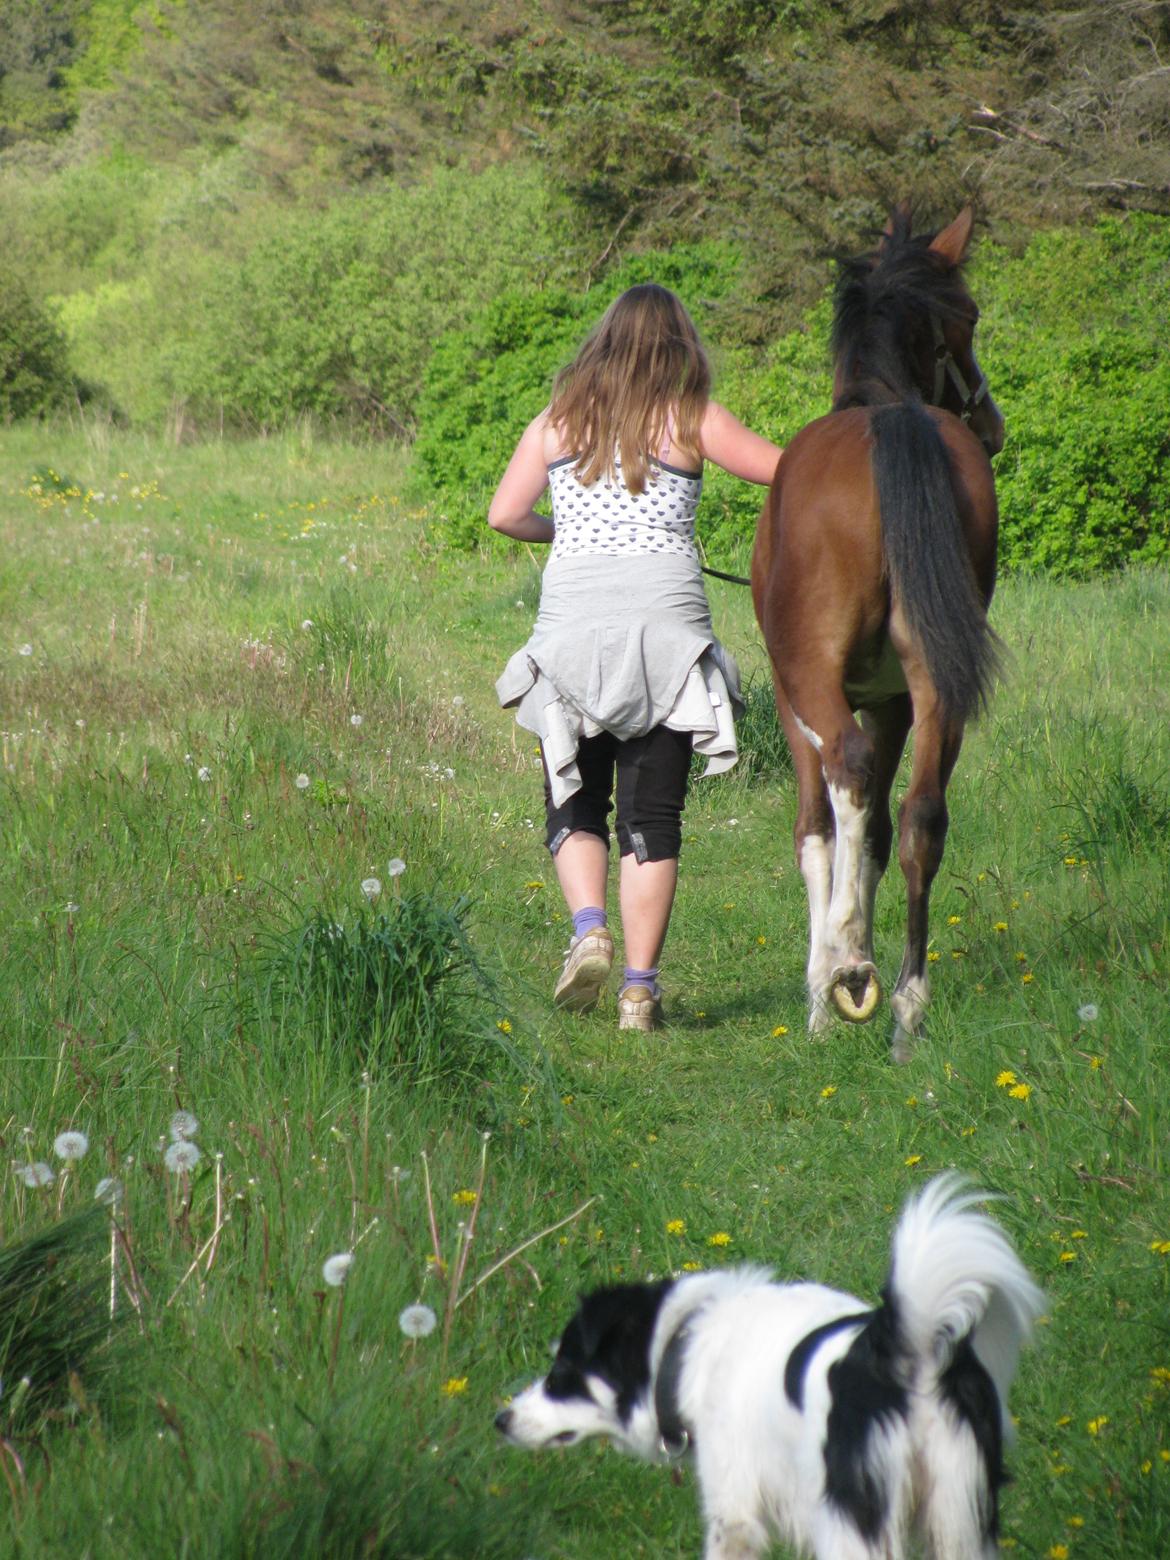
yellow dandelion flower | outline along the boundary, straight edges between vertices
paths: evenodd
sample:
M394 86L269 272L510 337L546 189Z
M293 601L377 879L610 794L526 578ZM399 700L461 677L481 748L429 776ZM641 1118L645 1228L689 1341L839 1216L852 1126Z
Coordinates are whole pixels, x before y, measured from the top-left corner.
M961 924L962 917L958 915L950 915L947 921L948 926L953 926Z
M440 1390L450 1398L464 1393L468 1387L468 1377L457 1378L453 1376L445 1382Z
M688 1260L681 1265L682 1271L693 1272L701 1270L701 1264L694 1260Z
M729 1233L722 1231L718 1231L707 1238L707 1245L714 1247L726 1247L731 1243L732 1239Z
M459 1190L453 1194L452 1200L456 1205L465 1206L474 1204L477 1200L477 1195L475 1191L470 1189L465 1188Z
M1075 867L1077 864L1077 858L1074 856L1067 856L1063 858L1064 864L1069 867Z
M1010 1097L1021 1100L1028 1100L1032 1091L1030 1085L1025 1082L1019 1082L1010 1087L1008 1091Z
M1101 1415L1087 1422L1086 1428L1089 1434L1094 1437L1099 1436L1100 1432L1109 1424L1109 1416Z
M496 1027L501 1032L506 1035L512 1034L512 1025L509 1019L504 1018L497 1021Z
M1046 1553L1047 1560L1068 1560L1069 1554L1068 1546L1062 1543L1055 1543L1049 1547Z
M1070 1234L1070 1239L1075 1240L1083 1240L1088 1238L1088 1232L1082 1229L1074 1229Z
M1074 1515L1066 1519L1066 1525L1071 1528L1078 1529L1084 1527L1084 1518L1078 1515Z
M1016 962L1021 963L1027 963L1028 959L1028 956L1026 952L1022 950L1017 950L1015 957Z
M756 941L759 946L766 946L767 938L763 935L757 935Z
M1077 1253L1068 1249L1060 1251L1059 1260L1063 1263L1070 1263L1077 1260Z
M906 1098L905 1103L907 1107L914 1108L918 1106L919 1100L917 1096L911 1095Z
M1153 1379L1161 1384L1166 1384L1170 1385L1170 1367L1162 1366L1156 1366L1151 1368L1151 1375Z
M941 956L940 952L936 950L932 950L928 952L927 957L928 962L937 962L940 960Z
M1162 1462L1166 1463L1170 1463L1170 1449L1163 1449L1159 1451L1159 1456Z
M775 1038L782 1037L788 1033L788 1027L784 1025L777 1025L772 1032L772 1037Z
M913 1167L922 1162L923 1154L914 1154L907 1157L904 1161L905 1167Z
M1170 1254L1170 1240L1156 1240L1150 1243L1149 1249L1155 1254L1166 1255Z
M996 1076L995 1083L997 1087L1006 1088L1016 1083L1016 1076L1014 1072L1004 1069Z
M832 1097L837 1091L838 1086L830 1084L822 1088L820 1092L822 1098L828 1099Z
M1098 1055L1094 1055L1089 1058L1089 1063L1091 1070L1100 1070L1104 1064L1104 1059Z
M977 1130L976 1126L972 1125L962 1129L961 1136L968 1137L975 1135Z
M1071 1415L1066 1414L1059 1417L1055 1422L1056 1426L1059 1428L1067 1427L1071 1422Z
M685 1232L685 1221L681 1219L672 1219L667 1222L665 1228L667 1233L673 1236L682 1236Z
M647 1134L647 1141L652 1144L658 1142L658 1135L652 1132Z
M1152 1470L1152 1460L1146 1458L1140 1465L1140 1472L1144 1475L1148 1475Z
M1005 921L999 921L994 924L993 930L998 933L1002 933L1008 931L1008 923Z
M1021 978L1021 984L1029 984L1034 982L1034 974L1031 972L1026 972Z

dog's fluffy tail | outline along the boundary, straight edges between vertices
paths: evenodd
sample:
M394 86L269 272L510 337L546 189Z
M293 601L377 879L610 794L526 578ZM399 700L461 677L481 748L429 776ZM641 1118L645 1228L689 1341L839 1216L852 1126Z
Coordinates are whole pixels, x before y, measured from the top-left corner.
M894 1311L899 1342L918 1369L936 1378L947 1369L961 1340L969 1337L976 1354L993 1379L1001 1404L1005 1404L1019 1351L1045 1307L1044 1297L997 1223L974 1207L989 1197L955 1172L936 1177L904 1210L893 1237L893 1258L887 1292Z

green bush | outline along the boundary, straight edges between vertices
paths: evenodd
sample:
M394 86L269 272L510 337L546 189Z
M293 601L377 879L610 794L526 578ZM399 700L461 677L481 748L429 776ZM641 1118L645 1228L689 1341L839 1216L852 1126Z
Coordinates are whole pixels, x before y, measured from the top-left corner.
M319 214L297 207L274 214L240 260L222 267L196 305L174 367L174 394L187 400L196 420L269 428L302 413L364 422L396 436L413 433L416 398L434 341L493 297L527 276L564 273L558 205L547 193L538 174L515 165L483 170L439 170L422 185L345 198Z
M65 340L57 326L20 281L10 274L0 274L0 422L46 414L64 402L74 388Z

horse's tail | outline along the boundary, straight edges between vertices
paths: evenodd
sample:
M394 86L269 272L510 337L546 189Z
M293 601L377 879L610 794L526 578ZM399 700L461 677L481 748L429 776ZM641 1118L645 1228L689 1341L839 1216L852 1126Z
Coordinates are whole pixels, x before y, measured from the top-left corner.
M873 466L881 514L884 562L891 589L921 650L947 720L965 721L987 704L1000 664L999 642L988 624L985 607L978 590L957 511L949 457L938 427L919 401L875 408L872 418L874 445Z

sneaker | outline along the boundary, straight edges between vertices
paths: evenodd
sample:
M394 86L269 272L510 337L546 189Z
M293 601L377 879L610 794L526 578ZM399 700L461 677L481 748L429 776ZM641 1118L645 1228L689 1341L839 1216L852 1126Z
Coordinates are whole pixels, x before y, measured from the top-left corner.
M599 927L579 938L571 939L564 966L554 991L554 1004L576 1012L588 1012L595 1006L609 978L614 956L614 946L612 936L607 927Z
M619 1030L630 1030L649 1031L656 1029L661 1024L661 994L644 985L636 984L623 988L619 995Z

